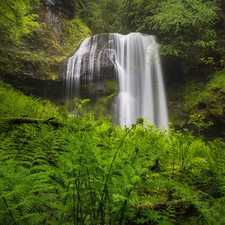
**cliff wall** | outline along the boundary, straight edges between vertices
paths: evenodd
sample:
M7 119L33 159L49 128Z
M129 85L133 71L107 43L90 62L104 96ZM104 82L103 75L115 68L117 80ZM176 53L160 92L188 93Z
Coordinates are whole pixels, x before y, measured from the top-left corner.
M63 84L62 79L58 77L59 67L61 60L68 57L71 53L80 43L83 40L91 35L91 31L80 17L80 13L76 1L70 0L65 1L61 0L41 0L40 3L39 8L32 12L37 14L39 19L38 18L39 27L31 28L31 35L23 37L20 43L15 44L10 42L0 43L0 75L5 81L11 84L16 88L28 94L31 93L35 95L52 99L53 98L58 98L62 96L62 88Z

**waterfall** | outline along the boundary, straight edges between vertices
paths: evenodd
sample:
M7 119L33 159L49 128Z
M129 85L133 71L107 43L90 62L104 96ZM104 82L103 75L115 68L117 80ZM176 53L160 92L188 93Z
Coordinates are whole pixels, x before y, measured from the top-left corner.
M137 118L142 117L146 118L150 123L154 124L158 127L167 127L168 119L166 100L163 79L158 50L158 45L154 36L150 35L143 35L139 33L131 33L127 35L113 34L108 34L106 39L106 34L99 34L85 40L81 44L79 48L72 57L69 58L67 67L66 82L67 96L70 98L72 91L79 92L79 88L81 76L88 82L91 82L100 76L101 64L106 59L106 54L108 57L115 66L117 73L116 73L119 83L119 92L116 101L117 122L122 125L126 125L135 123ZM87 69L82 71L85 65Z

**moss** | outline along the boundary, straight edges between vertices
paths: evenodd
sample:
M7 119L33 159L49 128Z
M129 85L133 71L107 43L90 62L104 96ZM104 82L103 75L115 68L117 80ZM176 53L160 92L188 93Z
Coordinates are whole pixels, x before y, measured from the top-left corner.
M169 112L169 120L174 126L178 126L182 128L184 127L187 122L188 122L186 117L182 117L182 118L177 117L175 113L174 114L173 109L170 109Z
M58 78L58 76L59 64L61 60L61 56L51 56L53 57L46 56L44 52L40 52L38 53L34 51L33 52L29 51L23 51L16 49L9 49L7 53L7 57L5 58L1 56L0 57L1 72L5 74L12 75L20 75L18 76L29 75L38 78L47 80L48 79L52 79L54 80ZM2 53L6 53L3 50Z
M56 80L58 77L58 73L56 73L52 71L52 73L51 71L49 75L52 80Z
M65 41L65 43L63 47L61 49L61 54L65 56L69 56L71 53L71 51L74 51L77 46L85 39L91 36L93 36L92 35L91 31L83 20L77 16L75 19L69 21L65 19L63 19L63 29L64 27L63 37Z
M102 93L104 96L108 96L112 94L117 93L118 89L118 83L116 81L112 80L106 80L96 83L87 83L82 85L82 89L86 91L84 92L91 94L89 93L95 94L96 90L95 88L94 88L96 84L100 85L102 88Z
M221 120L224 118L225 102L225 70L221 70L221 71L214 74L210 78L208 82L204 84L203 83L199 84L195 81L193 80L186 85L185 96L185 105L184 109L187 114L193 114L197 113L207 117L205 118L213 117L217 119L217 120Z
M112 80L107 80L105 81L106 87L106 95L116 94L118 91L118 87L119 89L118 83Z
M4 118L7 117L20 117L41 118L46 118L53 117L58 115L58 113L55 108L53 108L51 103L48 101L42 101L31 96L26 96L17 90L15 90L12 86L5 83L3 83L0 79L0 117Z
M112 94L112 95L105 97L99 98L95 104L94 107L94 113L96 117L96 118L100 118L100 116L103 116L108 119L112 119L112 103L113 99L115 96L115 94Z
M4 74L13 75L17 75L22 76L28 74L30 75L33 74L32 77L40 78L46 80L50 79L54 80L58 78L59 63L63 59L68 57L75 49L80 43L82 41L91 35L91 32L85 23L78 16L76 18L70 21L63 19L64 30L63 35L64 41L59 42L57 37L48 25L39 21L39 27L32 28L29 36L24 37L20 44L16 46L9 43L0 45L0 71Z
M102 115L109 119L112 119L112 103L114 98L118 91L118 84L114 81L105 81L106 87L105 95L108 95L104 97L102 97L97 99L96 103L94 105L94 112L96 116L96 118L98 118Z

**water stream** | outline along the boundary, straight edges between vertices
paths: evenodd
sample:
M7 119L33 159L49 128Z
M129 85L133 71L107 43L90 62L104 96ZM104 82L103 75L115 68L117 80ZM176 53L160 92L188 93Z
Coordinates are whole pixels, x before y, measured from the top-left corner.
M98 77L98 72L100 75L101 63L107 56L115 66L116 70L116 74L119 84L119 92L116 98L116 111L118 123L122 125L126 125L135 123L137 118L141 117L145 118L158 127L167 127L168 119L167 107L163 79L158 50L158 45L154 36L148 35L143 35L139 33L131 33L127 35L113 34L108 34L106 39L106 34L99 34L85 40L81 44L73 56L69 58L67 68L66 83L67 97L70 98L73 92L79 93L82 68L86 67L88 72L88 76L85 75L88 82L92 82L94 77ZM84 64L88 62L88 66ZM86 57L89 57L87 61Z

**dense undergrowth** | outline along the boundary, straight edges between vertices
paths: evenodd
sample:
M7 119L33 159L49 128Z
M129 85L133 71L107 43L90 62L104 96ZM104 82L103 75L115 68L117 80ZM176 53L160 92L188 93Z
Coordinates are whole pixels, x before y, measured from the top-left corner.
M223 121L224 116L225 98L224 99L225 90L224 86L225 82L224 73L225 75L225 70L223 69L222 71L216 72L208 78L208 81L204 83L200 83L198 82L194 79L190 80L186 86L185 95L185 101L184 110L188 115L198 113L208 118L206 119L215 119L218 121Z
M1 82L0 87L0 179L0 224L88 224L225 224L225 209L224 205L225 183L224 177L225 169L225 144L219 140L212 142L204 142L203 138L194 138L190 131L185 135L180 132L175 132L173 128L166 131L157 129L153 125L145 123L142 118L138 119L136 124L126 127L116 126L103 118L96 121L92 113L85 113L82 100L78 109L83 111L82 116L71 116L63 107L60 114L47 102L42 102L32 97L27 97ZM59 126L42 122L36 123L27 123L23 120L19 123L6 118L25 117L42 119L44 121L57 121Z

